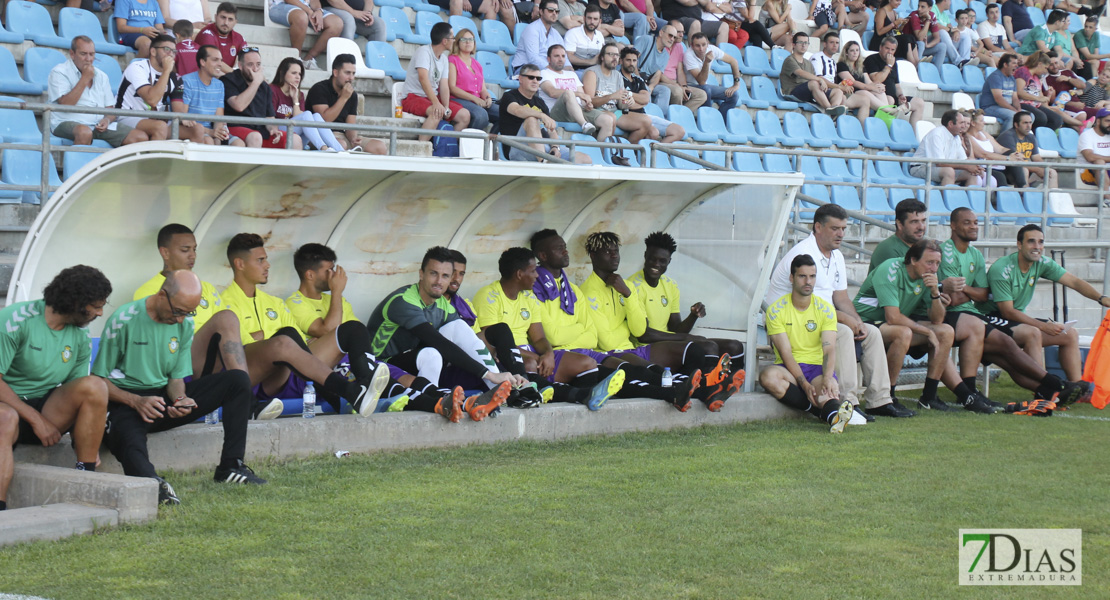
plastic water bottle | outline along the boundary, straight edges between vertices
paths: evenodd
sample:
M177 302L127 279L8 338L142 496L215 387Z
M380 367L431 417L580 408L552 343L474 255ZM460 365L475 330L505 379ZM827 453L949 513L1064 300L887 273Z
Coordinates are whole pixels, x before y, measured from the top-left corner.
M204 421L206 425L215 425L219 423L219 410L218 408L204 416Z
M306 385L303 396L303 407L302 416L307 419L315 417L316 399L316 395L313 382L308 382Z
M672 387L673 383L673 376L670 368L665 368L664 372L662 376L662 380L661 384L663 388L668 388Z

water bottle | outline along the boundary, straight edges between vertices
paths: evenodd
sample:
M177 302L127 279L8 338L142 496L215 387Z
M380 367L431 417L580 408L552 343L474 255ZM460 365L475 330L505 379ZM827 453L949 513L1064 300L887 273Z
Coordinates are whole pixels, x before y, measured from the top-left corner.
M206 425L215 425L219 423L219 416L218 414L219 410L218 408L204 416L204 421Z
M307 382L303 395L303 403L302 416L307 419L315 417L316 400L316 396L313 382Z
M668 388L672 387L673 383L673 376L670 368L665 368L664 372L662 376L662 380L661 384L663 388Z

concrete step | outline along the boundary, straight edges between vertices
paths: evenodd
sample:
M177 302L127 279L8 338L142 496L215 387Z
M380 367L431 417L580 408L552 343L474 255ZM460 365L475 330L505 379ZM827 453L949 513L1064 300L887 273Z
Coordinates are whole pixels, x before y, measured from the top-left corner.
M0 511L0 546L40 540L56 540L80 534L90 533L99 529L118 526L118 516L115 510L65 503Z
M369 116L364 115L357 118L357 123L367 125L420 128L425 119L414 117L407 117L399 119L393 117ZM417 135L401 135L398 139L409 140L413 140L417 139Z
M80 471L74 470L72 458L66 466L52 466L36 464L17 464L9 493L9 506L14 508L64 503L71 503L110 509L117 514L120 523L140 523L155 518L157 510L157 484L153 479L130 477L119 474Z

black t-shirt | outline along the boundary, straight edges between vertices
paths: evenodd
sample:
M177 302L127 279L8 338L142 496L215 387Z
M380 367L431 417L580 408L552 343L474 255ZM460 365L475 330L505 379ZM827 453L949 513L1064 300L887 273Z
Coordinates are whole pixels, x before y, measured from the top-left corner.
M864 59L864 72L868 75L882 71L887 65L886 60L879 54L874 54ZM886 94L892 97L897 101L898 95L895 85L899 84L897 65L891 68L884 82L886 89Z
M635 94L645 90L649 87L644 77L640 74L635 74L630 78L626 76L622 69L621 74L624 85L629 91ZM638 109L626 109L625 112L631 112L644 113L645 109L642 108Z
M323 104L329 107L335 104L340 99L340 94L335 90L331 78L317 82L311 87L306 97L306 110L315 112L314 106ZM346 123L348 115L357 115L357 99L355 94L352 94L340 112L338 116L333 122L340 123Z
M520 130L524 120L510 113L508 107L513 103L533 108L546 115L549 114L546 104L539 97L538 93L530 99L523 96L519 90L510 90L503 93L499 101L499 129L501 134L509 136L520 135ZM502 149L503 156L507 158L510 148L503 144Z
M852 70L848 64L842 61L837 63L836 70L836 78L835 76L836 83L840 83L844 80L839 74L843 72L849 72L855 80L866 82L863 78L864 73L858 73Z
M225 107L225 115L256 118L272 118L276 116L273 104L271 86L264 82L258 86L256 93L245 111L240 112L233 109L228 101L231 97L238 96L250 86L239 68L219 79L224 85ZM266 133L266 126L256 125L241 125L262 133ZM261 77L260 73L254 76Z
M617 20L622 20L622 14L615 1L609 5L609 8L600 8L601 18L601 23L603 24L610 25Z
M661 14L664 19L668 21L680 18L690 18L700 20L702 13L702 8L698 3L693 6L686 6L680 3L676 0L662 0L661 9Z
M360 11L364 10L365 4L365 0L350 0L345 2L347 6L354 10ZM325 6L335 8L335 6L328 0L322 0L322 4Z

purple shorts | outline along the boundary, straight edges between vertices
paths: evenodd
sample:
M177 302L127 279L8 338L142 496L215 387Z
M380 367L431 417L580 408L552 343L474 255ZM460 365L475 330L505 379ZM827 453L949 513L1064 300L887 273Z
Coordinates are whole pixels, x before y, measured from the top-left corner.
M610 354L590 349L575 349L570 351L577 353L582 354L594 359L599 365L607 358L611 355Z
M401 368L388 363L386 363L390 374L391 378L397 381L399 381L402 376L411 374Z
M305 386L307 382L299 376L295 374L291 374L280 390L272 394L263 390L260 384L253 387L252 391L256 399L264 401L268 401L273 398L284 399L303 398Z
M641 358L645 361L651 363L650 352L650 345L644 345L632 349L624 350L618 350L610 351L606 356L616 356L618 357L623 354L632 354Z
M554 375L558 370L562 359L566 351L562 350L554 350L554 369L552 375L546 378L548 381L554 383ZM539 354L532 346L527 344L519 346L520 349Z
M823 375L823 369L821 365L808 364L804 363L798 363L806 380L811 383L817 377ZM834 372L834 379L838 379Z

